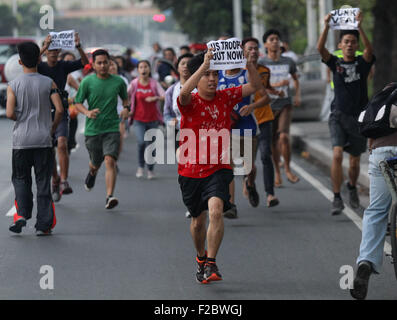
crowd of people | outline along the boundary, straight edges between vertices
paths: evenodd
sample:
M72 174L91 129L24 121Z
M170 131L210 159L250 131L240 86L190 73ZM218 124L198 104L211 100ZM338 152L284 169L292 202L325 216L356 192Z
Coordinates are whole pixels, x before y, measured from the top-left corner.
M261 197L256 188L257 169L255 162L258 148L263 169L264 201L267 207L278 206L283 200L276 196L275 189L283 185L280 167L284 166L286 178L291 184L299 183L299 177L289 168L292 156L289 132L293 109L301 104L300 86L295 54L289 50L288 43L281 44L282 36L277 29L268 29L261 39L265 50L264 54L260 53L261 40L251 37L243 39L241 45L247 60L246 68L218 71L209 69L214 49L197 52L200 48L180 47L178 55L173 48L161 49L160 44L153 44L154 54L146 60L131 60L131 55L111 57L106 49L99 49L92 53L91 62L83 49L77 32L74 41L81 58L76 59L74 53L48 49L52 38L46 37L41 49L34 43L24 43L17 46L24 74L8 84L7 116L16 121L13 136L12 181L15 188L16 213L10 231L19 234L32 214L31 170L34 166L38 189L37 200L38 210L36 228L38 235L50 235L56 223L54 202L60 201L62 196L74 193L68 181L69 153L76 145L77 111L85 116L85 143L89 156L85 187L88 192L94 187L98 170L104 161L106 186L105 209L112 209L120 202L114 194L117 172L117 162L123 147L123 139L132 125L136 140L138 165L135 177L142 179L147 168L147 179L155 179L154 164L146 162L145 151L150 142L145 140L145 133L162 125L170 126L176 133L175 150L178 161L179 183L183 202L188 210L186 217L191 219L190 231L197 254L197 282L204 283L223 280L215 261L224 233L223 218L238 219L238 205L235 199L234 158L244 158L243 196L247 198L252 207L258 207ZM318 49L324 62L332 72L335 89L335 98L332 104L329 124L334 155L331 176L335 197L330 211L334 215L340 214L344 207L340 191L343 181L342 162L344 150L350 154L350 165L348 187L351 207L358 208L357 181L361 154L367 150L367 140L358 133L356 118L368 102L367 77L375 60L371 45L361 27L362 17L359 17L359 31L341 31L339 46L342 52L340 56L332 55L325 47L330 16L326 16L325 30L319 40ZM356 298L365 298L370 273L378 272L381 262L382 234L374 232L380 222L364 218L363 239L358 260L358 269L352 294ZM200 144L202 129L230 132L229 143L216 155L188 154ZM380 213L371 189L371 204L365 215ZM363 55L356 56L360 37L365 47ZM224 162L225 151L231 154L232 161ZM195 139L188 139L187 130L193 131ZM375 147L389 146L388 142L379 142ZM229 146L240 145L237 153ZM37 63L43 54L47 61ZM295 89L295 96L291 96L290 86ZM246 157L247 145L251 155Z

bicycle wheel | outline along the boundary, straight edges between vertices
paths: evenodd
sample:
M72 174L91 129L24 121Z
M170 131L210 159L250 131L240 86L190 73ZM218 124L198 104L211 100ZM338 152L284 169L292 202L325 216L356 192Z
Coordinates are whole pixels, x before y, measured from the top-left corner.
M393 264L396 278L397 280L397 204L395 204L392 209L392 211L390 219L391 224L390 229L390 235L391 241Z

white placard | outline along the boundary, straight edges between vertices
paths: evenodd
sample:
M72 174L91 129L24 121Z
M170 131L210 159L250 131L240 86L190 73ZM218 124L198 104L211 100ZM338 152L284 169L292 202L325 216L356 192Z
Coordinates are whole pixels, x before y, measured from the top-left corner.
M62 31L57 33L55 32L50 32L51 38L51 43L48 49L50 50L61 49L70 50L75 48L75 39L74 34L75 36L75 31L73 30L68 30L66 31Z
M347 8L343 9L331 10L331 18L329 24L330 28L334 30L356 30L358 29L358 25L357 16L360 10L359 8Z
M244 53L241 47L241 40L237 38L230 38L232 39L223 40L211 41L207 43L207 48L212 48L215 50L213 51L214 57L211 61L210 68L212 70L228 70L240 68L245 68L247 61L244 57Z

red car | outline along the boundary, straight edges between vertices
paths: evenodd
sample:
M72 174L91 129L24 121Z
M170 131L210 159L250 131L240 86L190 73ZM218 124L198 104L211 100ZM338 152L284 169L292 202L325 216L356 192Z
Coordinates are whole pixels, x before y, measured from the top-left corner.
M28 41L31 42L35 42L35 40L31 38L26 38L0 37L0 115L5 115L5 108L7 81L4 74L4 68L7 61L11 56L17 53L17 46L19 43Z

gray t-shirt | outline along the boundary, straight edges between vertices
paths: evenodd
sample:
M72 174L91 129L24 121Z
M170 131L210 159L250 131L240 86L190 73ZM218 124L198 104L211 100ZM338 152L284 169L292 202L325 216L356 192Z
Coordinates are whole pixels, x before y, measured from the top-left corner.
M13 149L22 149L45 148L52 147L51 129L52 125L50 96L53 80L48 77L35 73L31 73L21 75L9 83L10 86L16 97L16 103L15 112L17 119L13 131Z
M266 57L261 58L258 63L265 66L269 68L271 76L270 79L270 84L272 85L281 81L290 79L290 74L292 75L297 72L296 63L290 58L281 56L278 61L274 61ZM292 103L291 97L289 95L289 85L281 87L276 88L277 90L281 90L285 93L283 99L276 95L268 94L272 100L271 105L272 110L279 110L288 105L291 105Z

